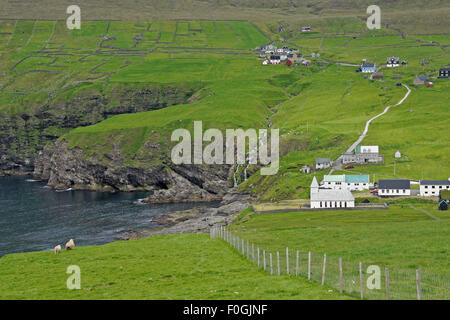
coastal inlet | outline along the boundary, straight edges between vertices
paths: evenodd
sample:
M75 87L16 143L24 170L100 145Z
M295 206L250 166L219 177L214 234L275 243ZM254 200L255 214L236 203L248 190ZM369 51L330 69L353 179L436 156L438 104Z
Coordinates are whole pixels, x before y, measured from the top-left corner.
M87 191L56 191L46 186L45 182L36 182L27 177L8 176L0 177L0 256L10 253L44 250L51 250L56 244L63 244L72 238L79 246L104 244L119 239L126 238L135 232L164 226L152 221L155 216L169 212L185 210L200 206L215 206L219 203L181 203L159 204L144 204L139 201L148 196L148 192L125 192L111 193Z

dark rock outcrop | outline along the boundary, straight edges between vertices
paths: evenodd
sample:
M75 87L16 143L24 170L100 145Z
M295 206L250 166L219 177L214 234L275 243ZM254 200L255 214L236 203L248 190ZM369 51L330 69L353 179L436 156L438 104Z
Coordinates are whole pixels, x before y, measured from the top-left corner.
M64 97L64 91L45 104L28 106L29 110L25 112L12 114L6 112L0 113L0 171L27 172L32 172L37 165L36 173L44 178L48 175L44 171L45 164L41 163L49 159L48 155L49 151L44 148L72 129L82 126L88 126L99 122L113 115L155 110L178 104L189 103L189 99L198 88L156 87L138 88L123 86L114 88L107 94L92 88L80 89L76 95L70 98Z
M48 180L48 185L58 189L65 189L69 188L85 190L120 191L149 190L149 197L143 202L154 203L187 202L206 201L220 201L229 188L229 178L231 173L231 166L225 165L175 165L169 161L162 161L157 165L145 165L137 167L132 167L125 165L125 160L121 156L119 148L114 148L109 154L105 155L110 161L106 163L95 156L87 157L82 149L76 147L70 149L67 142L63 140L46 147L41 153L36 162L34 175L35 179Z

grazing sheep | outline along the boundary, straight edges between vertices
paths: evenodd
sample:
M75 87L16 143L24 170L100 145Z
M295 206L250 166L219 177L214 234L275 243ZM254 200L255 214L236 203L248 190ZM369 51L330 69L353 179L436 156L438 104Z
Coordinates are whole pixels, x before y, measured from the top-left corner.
M66 243L65 248L66 246L66 250L73 250L75 248L75 244L73 240L74 239L71 239Z
M55 245L54 252L55 254L59 254L61 251L61 245L57 245L56 247Z

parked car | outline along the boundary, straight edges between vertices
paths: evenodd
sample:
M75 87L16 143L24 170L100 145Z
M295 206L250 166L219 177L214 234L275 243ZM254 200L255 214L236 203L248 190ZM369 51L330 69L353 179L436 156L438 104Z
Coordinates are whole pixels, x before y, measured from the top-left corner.
M377 194L378 194L378 190L377 189L375 190L370 191L370 193Z
M400 83L395 84L398 86L402 86L402 84Z
M346 168L344 169L350 169L355 167L352 165L348 165L344 167Z

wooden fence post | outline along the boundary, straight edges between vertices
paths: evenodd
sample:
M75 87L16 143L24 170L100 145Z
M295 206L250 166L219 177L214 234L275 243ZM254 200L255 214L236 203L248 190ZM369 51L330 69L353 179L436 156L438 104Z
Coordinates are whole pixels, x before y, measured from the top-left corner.
M263 268L265 272L266 270L266 253L264 249L263 251Z
M243 238L242 240L242 253L245 258L245 244Z
M257 251L257 264L259 268L260 266L260 250L258 246Z
M308 255L308 280L311 280L311 253L309 250Z
M339 259L339 265L340 281L340 292L342 295L343 291L343 261L341 256Z
M421 283L421 279L420 270L416 270L416 276L417 292L417 298L418 300L422 300L422 294Z
M298 278L299 274L299 252L297 249L296 254L296 275Z
M269 254L270 262L270 274L273 275L273 268L272 257L272 253Z
M322 285L326 284L325 283L326 269L326 254L324 254L323 263L322 278Z
M254 264L255 262L254 247L254 246L253 242L252 244L252 260Z
M389 268L385 268L385 278L386 294L386 300L390 300L390 291L389 274Z
M288 275L290 274L289 265L289 251L287 246L286 249L286 270Z
M360 281L360 291L361 299L364 299L364 292L363 275L362 266L362 262L360 262L359 265Z
M247 241L247 259L249 260L250 259L249 248L249 241Z
M277 250L277 265L278 275L279 277L281 273L280 272L280 262L279 257L279 253Z

